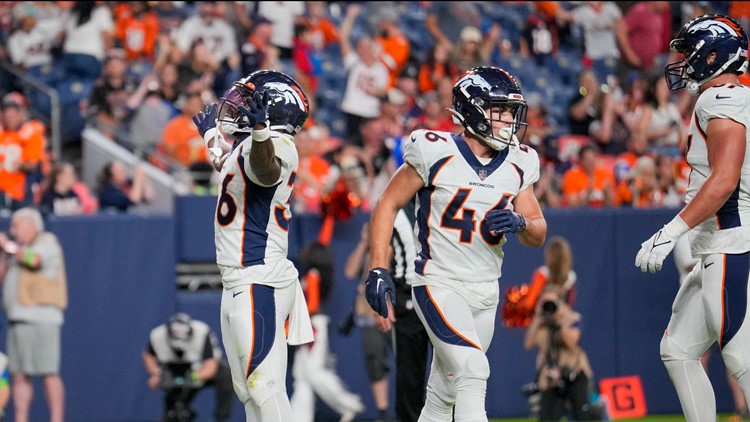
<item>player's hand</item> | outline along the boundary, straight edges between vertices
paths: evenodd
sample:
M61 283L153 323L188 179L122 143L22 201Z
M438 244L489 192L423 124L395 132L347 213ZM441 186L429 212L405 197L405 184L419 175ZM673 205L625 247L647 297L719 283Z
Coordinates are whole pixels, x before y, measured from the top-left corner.
M646 241L641 244L640 250L637 254L635 261L635 266L640 268L644 272L649 271L652 273L661 270L663 262L666 257L674 248L679 237L669 236L664 228L658 231Z
M261 96L261 92L255 91L252 96L251 96L246 99L246 105L239 105L238 110L244 115L245 119L239 123L240 129L248 130L253 128L256 124L263 123L268 124L268 104L270 100L270 95L268 90L265 90Z
M200 133L201 137L204 137L207 131L216 127L216 121L218 105L215 103L211 103L213 104L208 105L203 112L199 112L197 115L193 116L193 120Z
M389 313L388 308L388 304L389 298L392 305L396 304L395 291L395 286L388 271L383 268L375 268L369 272L365 286L365 295L368 303L374 311L384 318L388 318Z
M485 216L490 232L494 234L507 233L515 233L520 232L526 229L526 219L520 214L508 209L497 209L489 212Z

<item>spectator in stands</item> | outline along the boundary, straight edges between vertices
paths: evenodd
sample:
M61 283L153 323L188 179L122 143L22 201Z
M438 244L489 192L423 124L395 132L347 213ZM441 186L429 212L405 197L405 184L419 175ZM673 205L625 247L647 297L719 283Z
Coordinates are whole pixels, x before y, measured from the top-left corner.
M611 207L616 205L615 189L616 185L614 177L611 170L597 163L599 152L597 146L589 144L580 148L578 155L578 162L576 166L565 172L563 177L562 188L567 207L588 207L592 208Z
M218 66L213 88L217 95L223 93L235 80L239 79L240 67L240 58L233 28L227 23L223 17L217 15L217 2L203 1L198 4L198 13L184 21L180 27L175 41L178 48L177 57L186 55L199 39L205 44L206 49L202 54L210 55L213 60Z
M33 377L41 377L49 410L49 422L60 422L64 421L65 394L63 381L60 375L61 347L60 341L63 322L63 311L67 308L68 298L63 249L54 233L45 231L41 214L35 208L21 208L12 214L10 230L13 241L4 233L0 233L0 278L3 282L3 304L9 323L6 346L9 360L9 370L12 375L12 387L15 419L19 421L30 421L30 409L34 393Z
M381 115L376 119L382 122L384 131L384 137L394 139L405 135L407 119L405 108L407 104L407 98L405 94L397 88L393 87L388 90L381 103Z
M45 146L45 126L39 120L29 120L27 113L27 100L23 95L17 92L13 92L4 96L0 104L1 117L0 140L0 192L0 209L7 208L14 210L33 203L33 193L41 180L41 165L44 158Z
M529 16L523 34L519 42L519 52L523 58L533 57L537 65L544 66L547 62L548 58L556 55L559 42L558 31L558 27L556 18L559 8L558 2L552 1L541 1L531 3L533 11Z
M318 214L321 210L321 195L330 191L338 179L340 172L338 167L333 166L322 156L326 151L326 144L329 140L328 128L320 126L314 126L302 130L295 138L295 143L299 156L299 165L293 193L294 212L304 212Z
M153 5L152 9L157 16L159 23L159 34L168 38L176 39L181 23L189 17L189 10L185 5L171 1L158 1Z
M632 52L623 51L627 63L632 68L639 70L647 71L661 65L669 49L668 42L671 32L671 27L667 26L671 23L670 2L666 1L641 1L630 6L624 18L624 32L628 42L624 44L630 47Z
M425 60L420 64L418 76L419 86L419 90L421 94L436 91L439 84L442 79L446 78L451 80L451 86L461 74L461 71L455 63L449 59L451 55L451 51L448 44L436 42L432 45L428 51Z
M154 61L154 56L157 39L159 32L159 22L157 14L151 10L151 7L148 2L131 1L121 5L125 6L124 10L117 18L115 24L115 35L116 45L124 49L127 59L131 64L145 61L150 62ZM146 70L151 70L149 66Z
M126 103L129 97L137 88L137 82L127 75L127 65L124 52L120 49L112 49L108 53L104 63L103 72L95 84L89 100L87 114L89 119L89 123L102 132L105 136L114 137L120 123L124 121L128 114Z
M41 77L43 68L49 68L52 64L52 57L51 50L55 41L58 37L60 28L51 23L45 26L39 24L37 17L38 11L34 4L28 3L20 3L14 9L14 20L18 27L9 37L7 43L8 52L12 63L34 76Z
M206 86L213 90L215 86L215 81L220 70L220 63L216 61L213 55L208 51L208 47L204 41L200 39L194 42L190 47L189 56L177 61L180 84L183 86L187 86L196 80L200 81L202 85Z
M97 190L100 210L105 212L109 210L123 212L127 211L134 206L150 202L154 199L154 193L151 185L148 179L142 164L138 163L134 167L132 180L130 179L126 168L120 161L112 160L105 165L100 171L97 178Z
M617 61L620 57L621 50L627 61L636 66L640 66L639 58L633 52L629 44L621 11L615 3L600 1L588 1L575 8L572 12L560 8L557 15L562 22L572 22L581 27L583 31L584 41L584 60L592 65L598 79L605 82L606 76L615 73Z
M360 130L363 123L380 115L381 98L385 95L389 81L389 72L380 60L380 51L378 46L371 38L364 36L357 41L356 52L353 48L350 38L353 25L361 10L358 4L350 4L340 30L341 36L341 51L347 73L347 82L340 107L346 116L346 142L356 145L362 145Z
M390 8L381 8L375 16L377 23L377 35L374 41L379 45L382 52L381 59L388 69L390 74L390 79L389 86L393 87L408 61L410 56L410 45L408 40L399 27L399 17L395 10Z
M8 356L4 353L0 352L0 420L4 420L5 416L6 408L10 400L10 378L8 367Z
M362 350L374 400L378 413L377 420L385 422L390 420L388 415L389 403L389 378L390 366L388 356L392 346L390 331L386 332L380 331L376 325L376 319L381 317L371 309L365 298L365 281L369 264L369 235L368 224L363 224L360 241L348 257L346 262L344 271L347 278L358 281L357 294L354 307L354 321L356 326L362 330Z
M599 420L589 415L589 382L594 376L586 353L580 345L581 331L581 315L565 302L558 286L548 286L541 295L531 323L525 335L524 345L527 350L538 349L536 364L538 376L537 385L542 394L539 421L559 421L570 412L571 419L576 421Z
M273 28L272 23L267 19L259 16L254 19L250 33L247 39L242 45L240 49L242 74L247 75L257 70L264 69L275 69L280 67L277 62L279 54L278 49L270 43Z
M529 92L525 97L527 106L526 117L527 124L526 128L525 138L528 144L534 147L541 156L549 156L546 150L548 138L552 135L553 129L548 120L547 111L541 95L535 92Z
M421 97L419 101L422 113L414 119L413 127L410 130L423 129L452 132L456 127L456 124L454 123L451 115L445 111L440 102L439 95L435 91L427 93Z
M315 110L315 108L318 86L318 77L322 72L322 64L320 59L314 49L311 39L311 30L305 23L296 23L294 29L295 33L293 41L293 50L292 57L295 70L296 79L308 97L310 104L310 109Z
M621 181L618 187L618 202L623 206L637 208L653 208L662 206L662 199L661 192L658 187L657 176L657 170L655 162L653 158L648 156L641 156L637 161L632 171L632 176L628 179Z
M103 5L99 6L95 2L83 1L76 1L66 18L64 28L65 40L63 45L64 59L63 63L65 68L67 77L94 81L100 75L105 54L113 44L114 25L109 7Z
M304 1L276 1L274 2L259 2L257 5L257 15L269 20L272 24L272 29L271 44L275 46L279 52L279 56L281 60L288 60L292 58L292 53L294 30L294 25L300 22L305 12Z
M614 166L614 175L617 182L621 182L629 180L632 176L632 170L634 169L639 158L648 154L648 142L645 137L638 133L632 133L627 144L627 150L617 155Z
M645 136L648 140L651 150L660 152L675 156L680 155L679 142L686 137L686 129L677 106L671 99L671 93L664 77L651 77L649 86L645 94L645 101L648 107L644 112L645 128Z
M97 211L98 207L97 200L91 194L87 186L78 179L75 168L72 163L65 161L60 161L54 165L50 173L46 178L45 185L39 205L39 210L46 216L52 214L59 216L65 216L91 214Z
M664 207L674 208L679 207L682 203L683 196L678 191L676 184L675 166L673 157L665 154L658 154L655 159L657 171L657 181L659 192L661 199L661 206Z
M484 39L481 32L477 27L471 26L465 27L461 32L458 44L453 50L453 61L457 66L461 72L480 66L488 65L492 51L495 49L499 39L501 31L499 24L493 23L489 30L486 39Z
M534 186L534 193L538 200L538 201L543 208L556 208L560 207L561 203L559 183L560 178L555 169L555 164L551 162L545 162L540 168L540 178Z
M589 136L600 146L609 149L611 145L615 153L619 153L619 143L612 142L618 115L619 102L608 87L600 86L594 71L586 69L579 74L579 88L570 102L569 111L569 127L571 134Z
M436 42L448 45L452 51L459 42L460 35L464 28L468 26L472 26L476 28L480 28L482 17L478 5L474 2L463 2L453 1L441 2L432 2L428 10L425 22L425 26L427 30L434 38Z
M137 155L144 157L153 154L162 137L163 130L173 115L174 106L163 98L161 94L159 81L156 75L149 74L144 77L136 90L128 99L126 103L128 114L129 142Z
M327 16L327 2L321 1L306 1L306 13L303 20L311 29L311 42L317 52L321 52L329 46L339 41L339 36L338 29Z
M203 108L203 102L200 92L196 91L191 91L184 99L182 107L181 114L170 120L164 128L159 149L165 156L175 161L184 166L188 167L196 161L208 161L205 144L196 127L192 120L192 116L198 114Z
M163 389L165 393L163 422L177 422L193 420L196 414L189 407L193 399L200 389L210 386L216 387L213 421L228 421L231 415L232 401L232 381L228 364L222 360L222 352L215 333L205 322L193 319L186 313L180 312L171 316L168 322L160 325L150 331L146 347L142 355L145 368L149 376L147 383L152 390Z

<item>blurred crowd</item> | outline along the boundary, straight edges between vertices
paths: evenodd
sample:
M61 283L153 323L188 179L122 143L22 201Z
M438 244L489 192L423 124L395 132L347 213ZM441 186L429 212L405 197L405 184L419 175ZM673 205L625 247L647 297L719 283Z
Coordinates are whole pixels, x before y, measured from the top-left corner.
M190 117L219 98L233 81L258 69L280 69L296 79L311 98L312 116L296 139L301 161L293 202L296 212L321 212L343 218L355 208L368 212L401 160L401 143L414 128L459 131L449 112L453 83L465 70L478 65L499 65L519 79L528 105L524 142L539 151L543 174L534 189L543 207L675 207L681 203L690 171L682 156L694 97L669 91L663 77L663 65L677 59L667 48L672 35L689 19L709 12L727 13L746 26L750 9L744 2L601 2L597 1L405 2L184 2L180 1L16 2L0 2L0 84L2 124L0 135L0 208L13 209L34 203L47 212L77 214L104 208L122 210L149 200L150 184L139 167L131 174L115 161L103 168L99 186L86 186L76 179L81 159L81 132L89 126L134 152L138 157L168 172L191 174L195 194L215 194L216 174L207 163L206 148ZM50 127L53 103L29 78L57 91L62 115L60 127ZM50 144L50 130L60 131L61 147L56 157Z

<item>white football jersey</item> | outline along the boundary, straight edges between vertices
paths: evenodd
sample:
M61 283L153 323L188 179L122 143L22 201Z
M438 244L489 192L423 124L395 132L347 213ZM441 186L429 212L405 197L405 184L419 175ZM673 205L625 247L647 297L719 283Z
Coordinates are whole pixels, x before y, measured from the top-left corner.
M726 84L708 89L701 94L696 103L688 134L687 162L691 168L686 198L687 203L691 201L704 184L711 172L708 159L706 130L710 119L731 119L745 126L747 145L739 183L727 201L716 214L702 222L690 232L691 250L694 257L714 253L742 253L750 250L750 86ZM721 142L720 138L712 142Z
M412 133L410 141L405 144L404 160L414 167L424 181L424 186L418 193L417 204L418 256L415 262L415 272L420 276L437 279L457 280L467 282L483 282L494 281L500 278L503 254L502 247L506 240L503 234L497 235L491 234L484 219L486 214L493 209L513 208L512 200L522 191L534 184L539 179L539 160L536 152L524 145L507 147L486 164L482 164L459 134L425 130L417 130Z
M287 284L298 277L297 270L288 258L288 231L291 214L289 201L298 167L298 154L291 138L285 134L272 132L270 142L274 143L276 157L280 159L282 170L278 181L270 187L260 184L249 163L250 151L253 143L250 137L235 146L225 161L220 174L221 182L215 217L215 238L217 261L221 269L224 286L228 288L244 284Z

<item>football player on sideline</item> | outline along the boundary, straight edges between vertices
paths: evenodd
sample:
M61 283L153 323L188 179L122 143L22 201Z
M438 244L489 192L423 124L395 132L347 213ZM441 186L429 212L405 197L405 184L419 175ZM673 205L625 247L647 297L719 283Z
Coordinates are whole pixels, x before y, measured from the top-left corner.
M665 76L671 89L687 88L692 95L699 95L689 129L686 158L691 170L685 206L676 217L642 244L634 264L643 271L657 272L680 237L688 231L692 256L701 260L686 277L675 298L670 321L662 339L660 349L662 359L676 388L687 421L712 421L716 419L716 407L713 389L700 361L700 357L713 343L718 341L726 367L738 381L746 399L750 399L750 325L744 324L748 307L748 278L750 274L750 135L750 88L739 83L738 76L746 71L748 42L745 32L732 18L720 15L703 15L688 22L670 44L671 50L685 55L683 60L665 66Z
M426 394L426 402L418 421L452 421L455 405L455 421L487 421L485 406L486 385L490 370L486 352L493 336L499 298L499 282L506 233L516 233L521 244L532 247L542 246L546 235L547 225L533 191L533 183L539 179L539 160L536 151L520 144L516 134L524 124L526 105L518 83L509 73L497 67L476 67L466 72L453 86L453 115L466 129L460 134L428 130L414 130L404 152L405 162L393 176L374 209L371 218L371 268L366 285L366 297L371 307L383 317L388 316L395 301L394 285L387 271L391 238L396 214L408 201L417 200L416 215L420 250L416 260L412 295L419 318L426 327L434 352Z
M215 217L215 236L217 263L222 277L221 332L232 375L234 389L245 408L247 421L285 422L294 420L286 390L287 344L304 344L313 340L309 316L295 266L288 258L288 231L291 214L289 201L298 165L298 156L293 140L309 115L309 106L306 96L294 80L281 72L260 70L234 83L222 98L220 105L212 104L194 118L195 123L205 140L214 165L220 172L221 182ZM287 317L289 321L289 337L284 333Z

